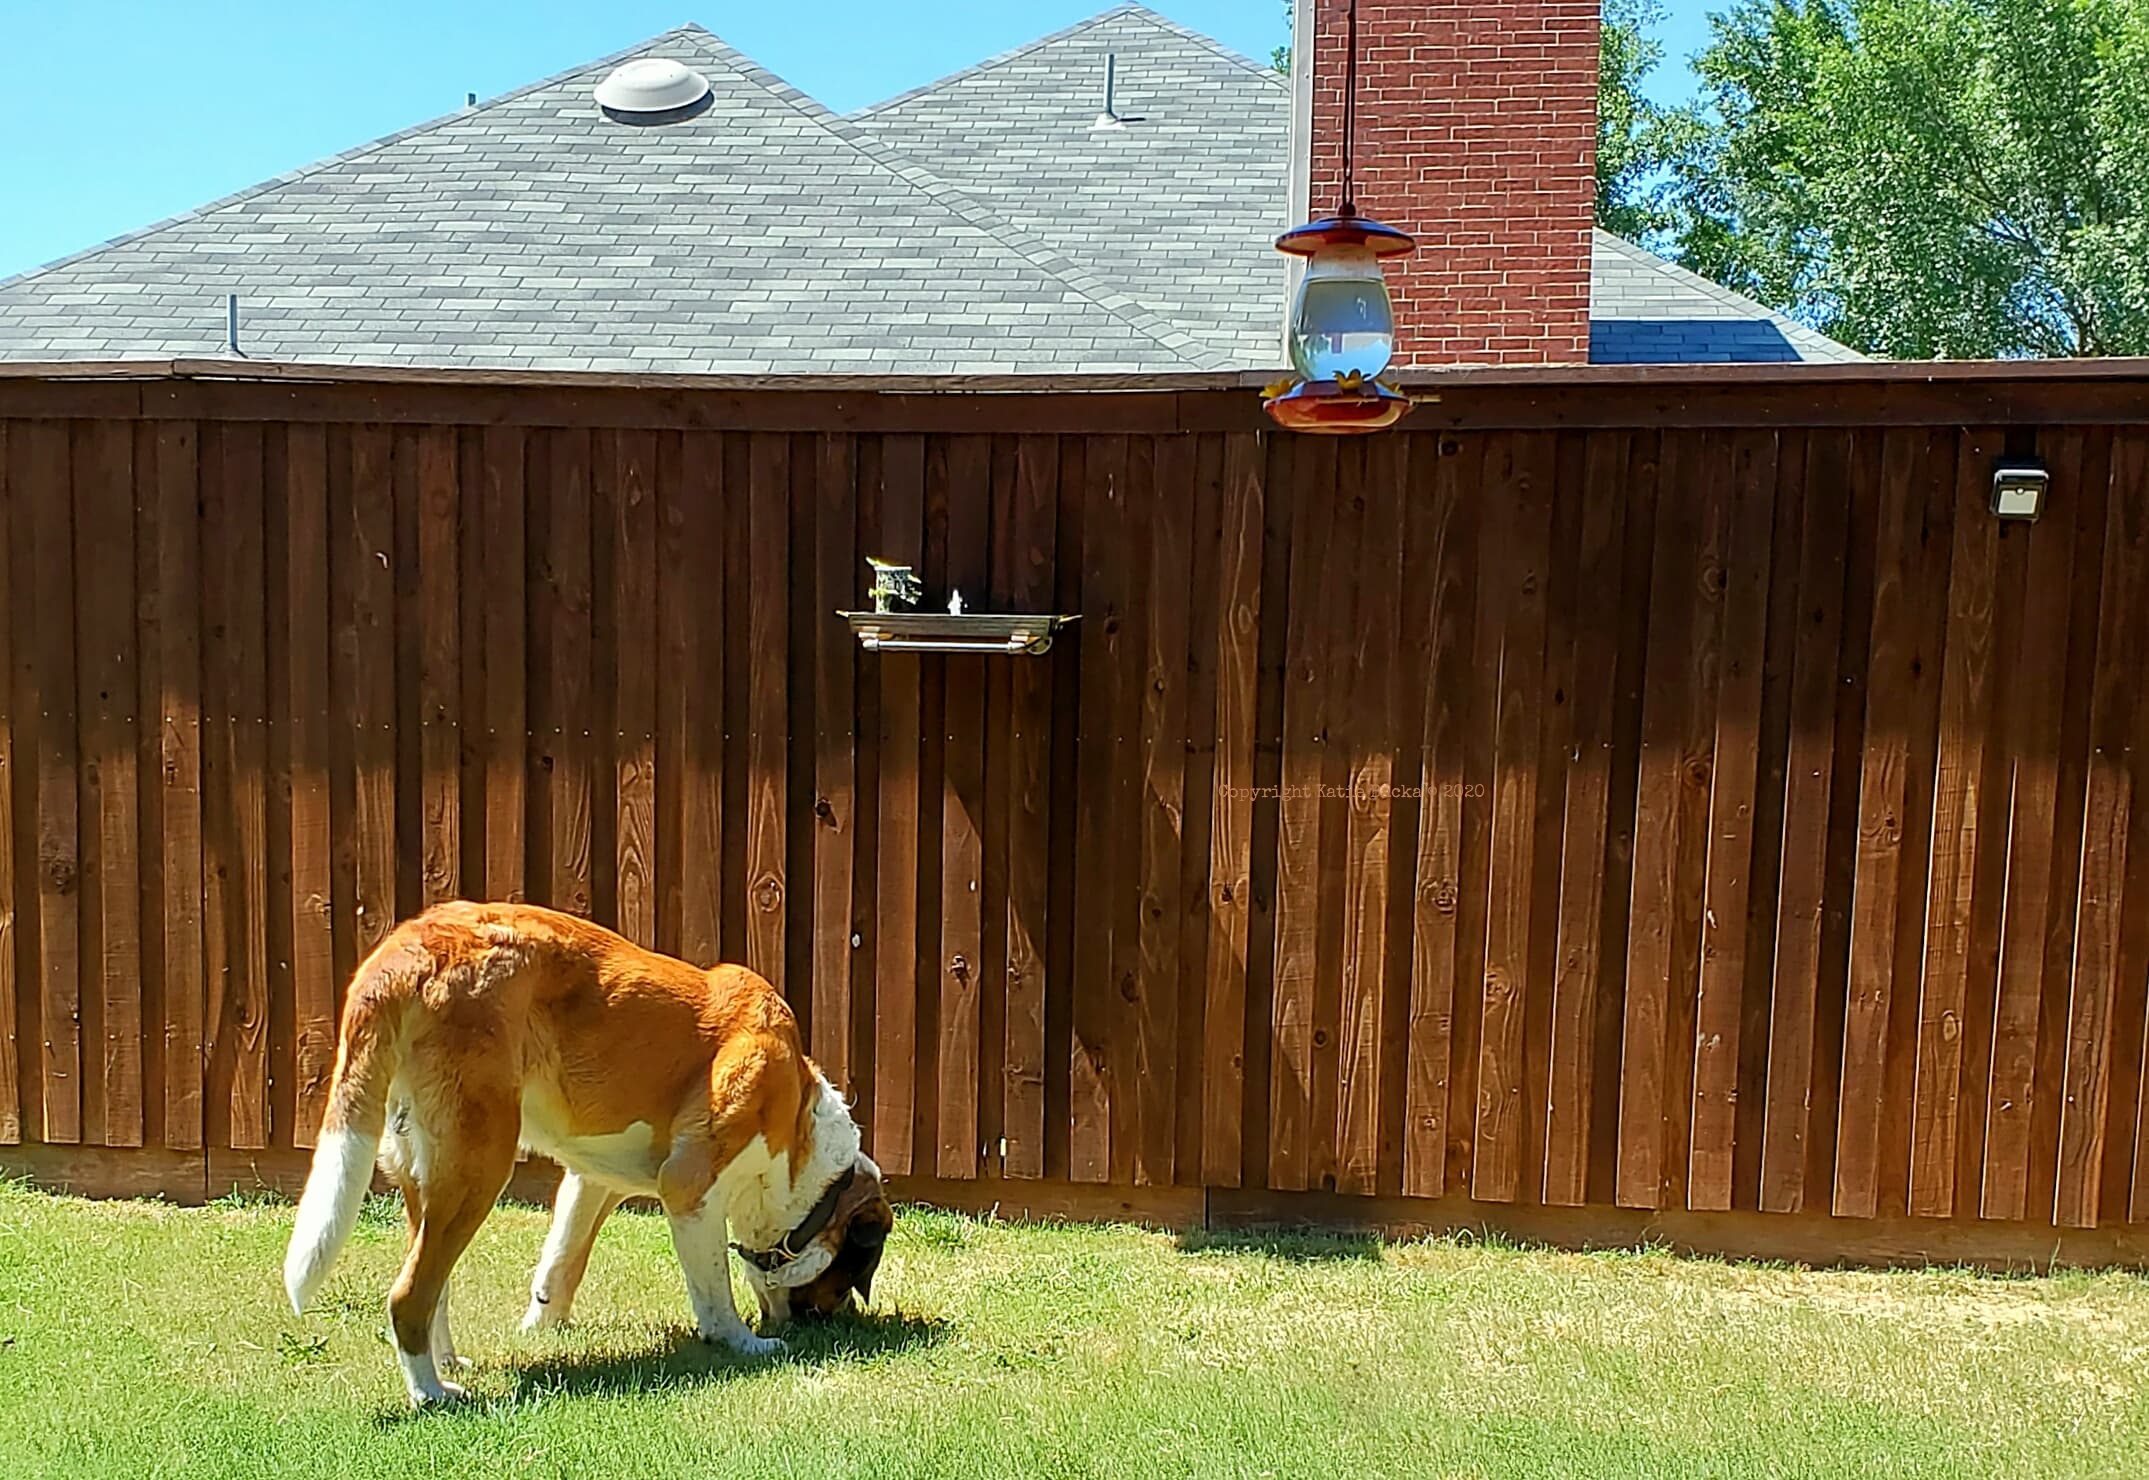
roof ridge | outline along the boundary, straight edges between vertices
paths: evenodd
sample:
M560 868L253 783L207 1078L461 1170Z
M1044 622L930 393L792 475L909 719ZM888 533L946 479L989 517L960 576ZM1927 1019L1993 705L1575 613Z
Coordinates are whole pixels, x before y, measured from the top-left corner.
M1130 3L1118 5L1078 21L1057 31L1021 44L903 92L842 116L849 120L861 119L910 101L955 82L962 81L1051 44L1068 39L1119 15L1132 11L1139 11L1142 7Z
M1288 78L1276 72L1272 66L1242 54L1213 37L1177 22L1141 4L1127 2L1112 13L1134 13L1224 59L1248 70L1275 86L1289 88Z
M1593 227L1594 236L1612 245L1621 252L1643 260L1648 267L1665 273L1687 287L1729 307L1757 310L1762 318L1822 346L1864 359L1868 357L1758 300L1714 281L1674 261L1601 227Z
M697 23L689 23L665 35L690 35L719 61L735 73L804 112L818 122L826 123L839 117L823 103L723 39L720 35Z
M1190 368L1229 368L1220 352L1209 349L1180 327L1094 277L1046 243L993 212L912 159L893 150L756 63L751 62L712 33L703 34L730 59L739 58L741 75L803 112L829 134L1011 252L1188 362Z
M624 61L669 38L694 36L715 39L704 27L689 22L642 40L610 54L576 64L544 78L519 86L476 105L436 116L154 222L0 279L0 290L9 289L37 277L164 230L204 218L210 214L436 129L535 91L562 83L594 68Z
M1145 6L1129 1L1088 17L1056 31L997 54L896 95L841 116L851 120L863 120L1042 49L1075 36L1111 20L1124 17L1144 20L1272 83L1286 85L1272 69L1237 52L1210 37L1179 24Z

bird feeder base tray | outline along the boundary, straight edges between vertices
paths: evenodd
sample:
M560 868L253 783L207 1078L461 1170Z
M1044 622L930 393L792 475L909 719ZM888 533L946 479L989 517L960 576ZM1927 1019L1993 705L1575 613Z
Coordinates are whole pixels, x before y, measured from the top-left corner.
M846 611L837 613L845 619L865 651L958 654L1040 655L1050 650L1056 630L1079 619L1074 615L1049 614L939 613Z

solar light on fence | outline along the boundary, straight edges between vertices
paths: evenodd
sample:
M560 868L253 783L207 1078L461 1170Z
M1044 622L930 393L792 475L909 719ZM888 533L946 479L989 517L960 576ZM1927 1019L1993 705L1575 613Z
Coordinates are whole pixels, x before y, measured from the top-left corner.
M1991 507L1995 516L2005 520L2034 521L2041 516L2050 479L2048 470L2034 459L2002 458L1994 468Z

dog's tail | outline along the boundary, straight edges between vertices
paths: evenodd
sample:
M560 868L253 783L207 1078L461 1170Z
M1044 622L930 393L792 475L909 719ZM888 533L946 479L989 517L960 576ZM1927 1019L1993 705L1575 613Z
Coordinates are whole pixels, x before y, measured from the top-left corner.
M388 1093L401 1057L402 1016L415 977L430 974L431 958L392 935L357 971L347 997L326 1111L284 1265L285 1286L294 1312L301 1312L328 1274L355 1225L370 1183L384 1129Z

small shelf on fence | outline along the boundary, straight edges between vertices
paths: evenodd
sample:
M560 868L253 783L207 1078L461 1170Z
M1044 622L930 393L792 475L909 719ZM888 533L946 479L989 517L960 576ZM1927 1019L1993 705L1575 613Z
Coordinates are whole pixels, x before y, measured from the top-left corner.
M855 612L840 612L866 652L885 652L1035 656L1048 652L1058 629L1079 619L1072 615L1022 615L981 613Z

